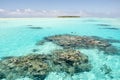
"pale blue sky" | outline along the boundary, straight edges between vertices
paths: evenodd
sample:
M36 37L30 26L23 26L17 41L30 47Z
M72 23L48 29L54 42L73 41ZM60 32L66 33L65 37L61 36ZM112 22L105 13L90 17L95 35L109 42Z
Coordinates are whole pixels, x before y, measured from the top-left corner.
M14 11L14 12L19 9L19 13L20 12L22 8L22 12L25 9L29 9L29 11L32 10L37 12L37 10L41 10L45 12L46 11L53 11L53 12L50 12L54 14L54 11L59 12L59 13L61 12L65 14L68 14L68 12L71 12L72 14L73 15L77 13L78 16L80 14L84 15L88 15L92 16L90 15L100 16L102 15L110 17L120 17L120 0L0 0L0 17L3 16L4 16L6 15L2 13L5 12L9 12L7 11L11 12ZM26 16L27 14L26 15L22 14L22 16ZM8 15L7 13L7 16L11 16L13 15ZM19 14L18 16L20 16ZM40 14L39 15L40 17Z

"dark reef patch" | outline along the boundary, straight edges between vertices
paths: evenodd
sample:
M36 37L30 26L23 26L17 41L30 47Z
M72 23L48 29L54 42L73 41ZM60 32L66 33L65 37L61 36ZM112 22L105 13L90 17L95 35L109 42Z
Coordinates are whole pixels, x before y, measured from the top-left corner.
M44 29L41 27L29 27L27 28L34 29Z
M106 24L96 24L99 26L110 26L112 25Z
M86 48L84 49L92 48L96 48L101 51L104 51L104 53L109 54L115 54L119 52L117 48L115 46L111 46L113 45L109 42L110 40L109 41L105 39L99 37L93 36L81 36L66 34L62 35L57 35L45 37L43 41L42 41L43 42L47 41L52 42L58 45L63 47L64 49L75 48ZM38 44L37 45L40 43L41 43L41 41L40 41L36 43Z
M41 27L36 27L32 25L25 25L29 27L27 28L34 29L44 29Z
M111 25L107 24L96 24L99 26L105 26L107 27L100 28L98 29L102 29L115 30L120 30L119 28L112 27Z
M49 73L49 72L62 71L67 73L71 75L72 75L79 72L90 71L91 69L91 65L89 64L88 57L80 52L76 50L70 49L59 49L61 50L56 50L52 52L50 52L52 53L48 55L42 54L30 54L26 56L14 57L4 58L1 60L0 61L0 79L6 78L4 79L9 80L14 80L18 78L25 77L27 76L28 77L34 80L44 80L45 78Z
M101 28L99 29L103 29L114 30L120 30L119 28L115 28L109 27L111 28Z

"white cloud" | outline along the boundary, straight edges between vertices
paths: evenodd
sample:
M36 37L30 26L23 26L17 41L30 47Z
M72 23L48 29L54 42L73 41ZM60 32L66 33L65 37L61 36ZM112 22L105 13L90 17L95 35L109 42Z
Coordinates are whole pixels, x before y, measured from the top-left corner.
M68 11L53 10L34 10L27 8L29 9L22 9L10 10L0 9L0 17L51 17L65 15L75 15L82 16L86 15L83 11L82 13L80 12L74 12L70 11L66 12Z
M13 11L9 11L9 15L12 15L10 16L15 15L17 16L18 15L23 15L23 16L28 14L33 12L32 11L31 9L17 9Z
M0 17L49 17L62 16L67 15L71 16L69 15L73 16L71 15L86 17L105 17L103 16L108 17L115 15L120 16L120 15L117 15L117 13L112 13L108 12L104 13L92 13L84 11L80 10L82 11L67 11L53 10L33 10L29 8L25 9L20 9L12 10L0 9Z
M5 12L5 10L4 9L0 9L0 13Z
M25 12L32 12L32 10L28 8L29 9L24 9Z

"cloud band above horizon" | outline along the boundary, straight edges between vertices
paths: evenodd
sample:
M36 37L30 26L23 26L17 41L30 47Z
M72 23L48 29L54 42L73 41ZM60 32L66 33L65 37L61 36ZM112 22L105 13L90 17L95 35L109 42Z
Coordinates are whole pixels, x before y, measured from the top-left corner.
M92 13L84 11L80 10L82 11L67 11L53 10L33 10L29 8L25 9L20 9L12 10L0 9L0 18L13 17L49 17L64 16L74 16L89 17L115 17L117 15L114 13ZM118 14L117 17L119 16ZM113 16L114 14L115 16Z

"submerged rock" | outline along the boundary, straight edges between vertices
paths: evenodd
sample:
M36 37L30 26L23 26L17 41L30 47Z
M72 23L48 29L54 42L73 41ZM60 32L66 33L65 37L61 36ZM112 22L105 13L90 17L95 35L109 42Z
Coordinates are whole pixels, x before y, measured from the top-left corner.
M105 64L99 69L103 72L105 73L103 74L110 74L112 70L112 69Z
M53 61L53 66L55 66L51 68L53 68L53 72L54 70L59 72L60 71L66 72L72 75L75 73L81 72L88 71L91 69L91 66L88 62L88 57L80 52L76 50L70 49L62 49L64 50L60 49L62 50L57 50L53 52L53 57L52 55L53 59L52 57Z
M6 78L5 74L1 72L0 73L0 80Z
M33 49L32 52L38 52L40 50L38 49Z
M41 42L37 43L38 46L38 44L46 40L47 41L53 42L54 43L60 46L61 46L66 49L67 47L67 49L70 48L87 48L85 49L92 48L96 48L103 51L108 54L112 54L116 53L114 54L118 53L118 52L117 48L111 45L108 41L104 39L99 37L86 36L82 36L72 35L66 34L64 35L57 35L46 37L45 37L43 41L39 41ZM112 51L109 51L109 49L110 47Z

